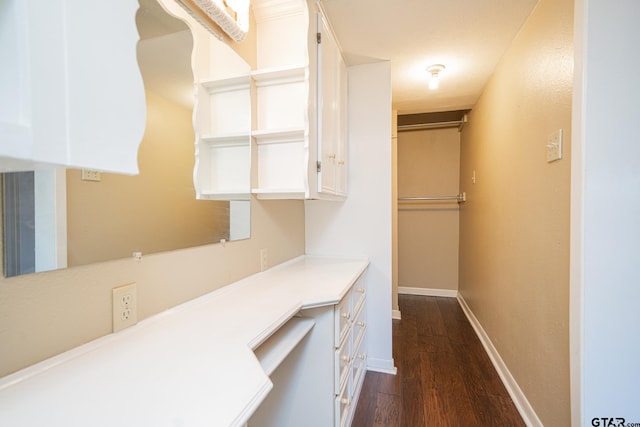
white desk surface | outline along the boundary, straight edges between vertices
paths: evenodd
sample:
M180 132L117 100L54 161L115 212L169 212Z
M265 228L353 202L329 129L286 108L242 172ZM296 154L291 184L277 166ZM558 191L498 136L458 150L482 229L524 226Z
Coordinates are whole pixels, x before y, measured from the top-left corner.
M171 426L242 426L268 393L272 385L252 351L301 309L338 303L367 265L367 261L303 256L249 277L147 319L128 329L106 336L0 379L0 425L16 427L25 426L110 426Z

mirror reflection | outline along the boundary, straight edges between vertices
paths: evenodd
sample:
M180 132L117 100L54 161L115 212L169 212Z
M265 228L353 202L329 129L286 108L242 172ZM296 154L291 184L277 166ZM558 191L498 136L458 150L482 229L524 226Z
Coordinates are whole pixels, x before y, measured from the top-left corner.
M5 276L12 276L129 257L140 251L142 255L250 237L249 201L229 201L197 200L193 182L194 169L193 90L193 76L191 68L192 35L184 23L166 13L155 0L140 0L140 9L136 17L139 30L138 60L145 84L147 103L147 126L138 154L139 175L129 176L72 169L26 171L2 174L2 185L4 253Z

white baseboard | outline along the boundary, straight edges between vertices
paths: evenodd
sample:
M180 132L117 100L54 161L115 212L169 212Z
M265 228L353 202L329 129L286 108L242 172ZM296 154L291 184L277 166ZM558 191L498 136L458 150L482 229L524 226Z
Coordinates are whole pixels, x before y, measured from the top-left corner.
M495 347L477 319L466 303L462 295L458 294L457 298L461 307L476 333L496 370L525 423L529 427L543 427L543 425L524 394L511 374Z
M447 297L456 298L458 294L457 290L440 289L424 288L412 287L398 286L398 293L400 294L417 295L424 296Z
M401 314L400 310L392 310L392 319L399 320L401 320Z
M397 369L395 366L393 359L387 360L388 359L367 358L367 370L377 372L395 375L397 374Z

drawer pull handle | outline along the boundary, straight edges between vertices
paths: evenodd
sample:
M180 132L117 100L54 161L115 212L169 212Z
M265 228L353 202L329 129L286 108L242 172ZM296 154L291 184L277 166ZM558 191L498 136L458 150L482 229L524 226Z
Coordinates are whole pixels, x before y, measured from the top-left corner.
M365 293L365 289L363 288L356 288L356 291L363 294Z
M347 355L343 355L342 358L342 360L348 363L349 361L350 363L350 357Z
M351 405L350 404L350 399L346 398L342 398L341 401L341 403L347 406Z
M350 313L348 312L346 313L342 313L342 317L346 319L350 319Z
M364 327L365 326L365 322L363 321L360 321L356 322L357 325L361 327Z

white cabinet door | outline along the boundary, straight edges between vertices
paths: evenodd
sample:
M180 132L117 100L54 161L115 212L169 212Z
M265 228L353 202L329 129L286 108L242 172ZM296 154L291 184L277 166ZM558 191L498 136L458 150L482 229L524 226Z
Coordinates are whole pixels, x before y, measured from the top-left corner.
M337 128L339 142L337 152L336 180L335 190L336 194L342 196L347 196L347 176L348 154L348 119L347 115L348 107L347 67L341 55L339 58L339 77L337 82L338 86L339 101L338 105L337 118L338 123Z
M139 38L135 21L138 2L134 0L111 2L100 0L54 0L42 2L5 0L0 8L0 54L4 60L0 72L0 171L27 170L43 165L70 166L124 173L137 173L137 151L144 132L146 111L144 88L136 56L136 46Z
M318 14L318 30L320 42L318 46L318 139L317 143L318 159L321 163L318 174L318 192L334 195L346 195L346 189L346 79L346 67L337 43L323 16Z

